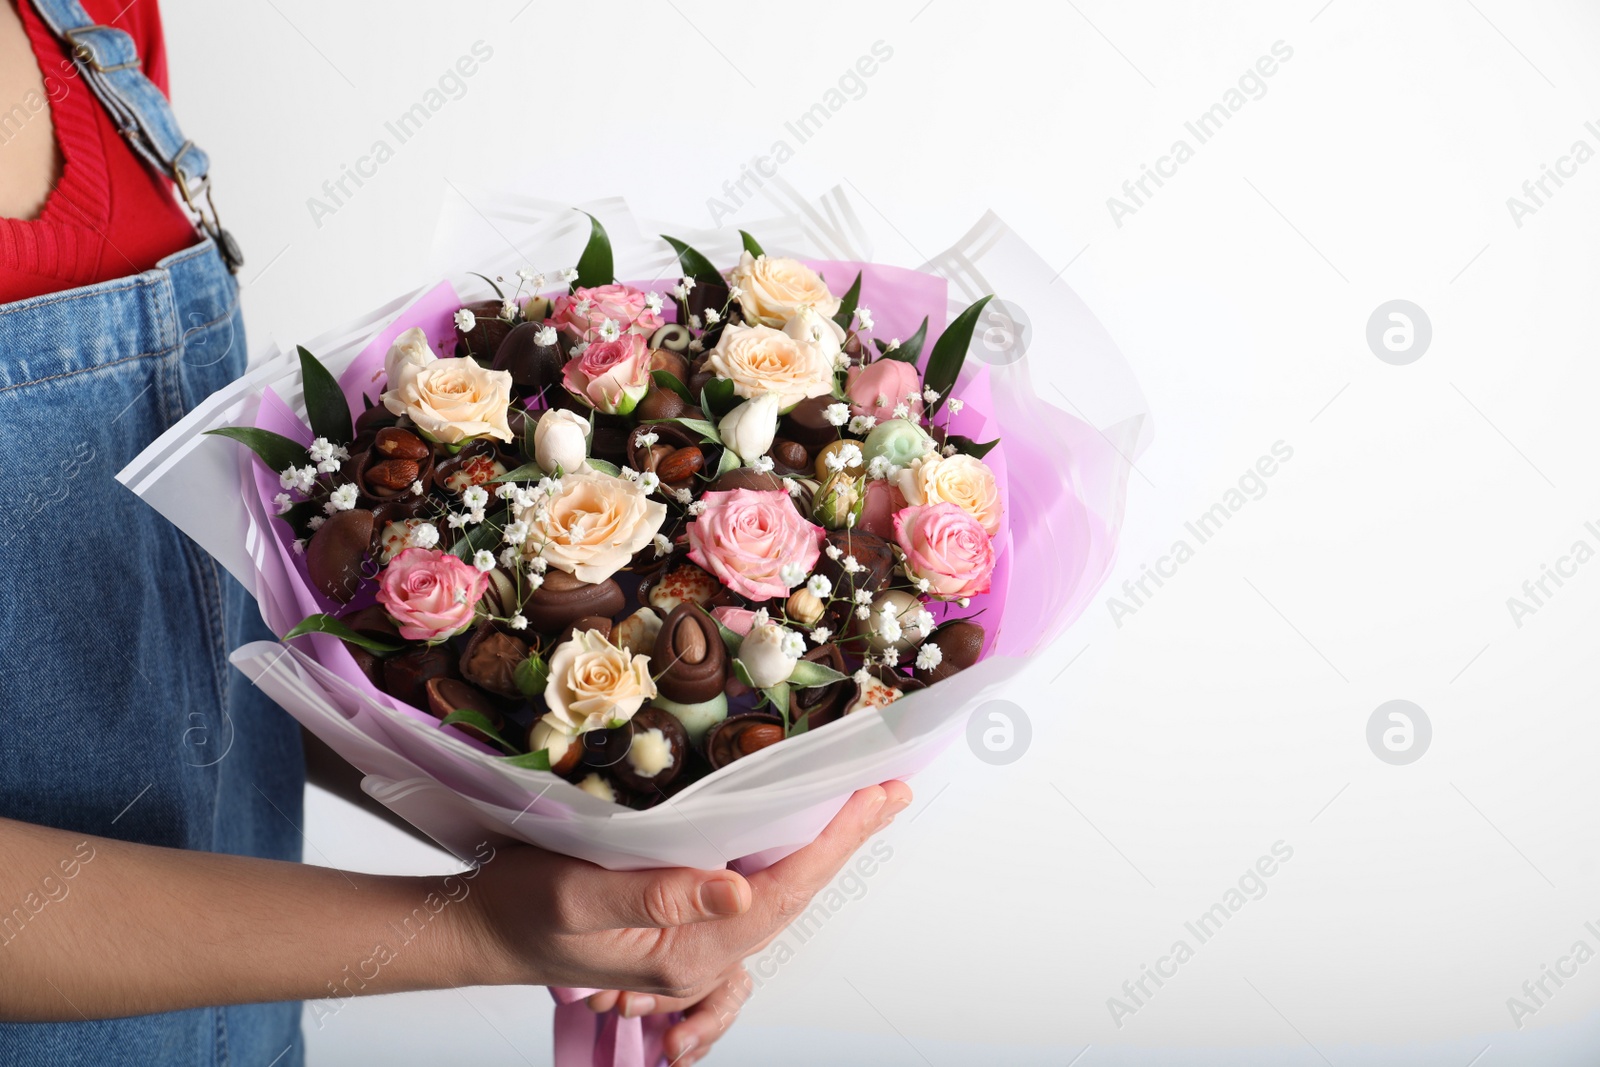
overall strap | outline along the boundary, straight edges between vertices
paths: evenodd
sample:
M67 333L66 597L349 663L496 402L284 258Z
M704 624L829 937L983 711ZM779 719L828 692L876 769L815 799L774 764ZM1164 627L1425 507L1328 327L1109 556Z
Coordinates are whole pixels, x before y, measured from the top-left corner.
M71 47L73 56L86 81L131 146L152 168L175 181L200 230L214 240L230 271L236 271L244 260L236 242L220 224L211 195L208 155L184 137L168 100L145 75L133 39L123 30L94 23L78 0L31 0L43 22Z

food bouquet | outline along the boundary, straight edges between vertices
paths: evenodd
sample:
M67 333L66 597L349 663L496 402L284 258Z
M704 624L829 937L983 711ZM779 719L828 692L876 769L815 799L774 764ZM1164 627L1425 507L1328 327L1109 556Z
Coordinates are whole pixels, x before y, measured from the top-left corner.
M815 210L772 224L797 256L765 251L758 232L644 240L624 207L603 203L591 216L525 201L501 221L533 230L510 247L538 247L546 268L483 252L473 281L439 283L295 352L274 353L154 444L121 477L217 555L252 589L281 644L254 643L233 660L300 721L366 774L368 792L465 859L490 842L522 840L614 868L763 866L811 840L856 788L919 770L991 693L1080 612L1112 563L1127 470L1145 427L1138 414L1103 431L1041 402L1028 384L1023 346L1113 376L1122 370L1100 327L994 219L920 272L845 258L808 258L803 245L850 251L851 236ZM563 1062L654 1062L656 1025L612 1017L594 1023L579 1005L557 1015ZM1032 288L1027 319L1014 296L995 302L983 265Z

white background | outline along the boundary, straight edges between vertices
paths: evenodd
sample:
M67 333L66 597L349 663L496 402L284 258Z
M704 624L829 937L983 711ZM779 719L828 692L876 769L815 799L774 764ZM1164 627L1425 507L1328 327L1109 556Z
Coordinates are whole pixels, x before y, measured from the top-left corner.
M1506 1001L1600 922L1594 792L1598 562L1585 566L1518 627L1505 603L1600 520L1593 478L1600 160L1587 164L1518 227L1505 202L1581 137L1594 149L1600 11L1581 3L1299 1L1292 3L810 3L799 8L686 0L575 4L166 0L174 91L187 132L214 154L218 201L251 260L243 272L253 342L304 338L419 283L440 203L468 182L571 202L622 194L645 216L710 224L708 199L810 107L879 40L894 54L781 171L809 196L848 182L884 260L916 266L994 207L1085 297L1123 348L1148 395L1157 433L1134 478L1117 585L1152 564L1278 440L1294 457L1136 613L1115 624L1103 600L1014 687L1035 731L1020 762L990 768L960 745L915 783L919 800L886 836L894 856L756 995L718 1057L726 1063L1439 1064L1592 1063L1600 1053L1600 962L1589 962L1516 1031ZM548 1063L549 1000L541 989L436 992L353 1003L309 1033L311 1063ZM1280 839L1294 858L1119 1029L1106 1005L1200 915ZM311 795L307 860L379 872L445 870L441 859L326 796ZM307 204L480 39L494 56L355 196L317 224ZM1114 221L1106 201L1156 159L1280 40L1294 55L1138 212ZM1365 724L1378 704L1398 697L1425 708L1434 739L1418 763L1391 767L1368 750ZM1396 297L1420 304L1432 322L1432 346L1407 367L1380 362L1364 339L1369 314Z

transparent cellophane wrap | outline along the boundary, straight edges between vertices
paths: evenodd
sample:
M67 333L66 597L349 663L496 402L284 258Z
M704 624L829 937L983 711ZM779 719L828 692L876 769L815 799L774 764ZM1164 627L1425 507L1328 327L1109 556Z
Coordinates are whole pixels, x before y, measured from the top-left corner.
M1112 567L1131 465L1149 438L1143 398L1117 349L1096 319L1052 269L991 213L949 249L912 272L888 266L870 270L861 303L874 311L879 338L910 335L923 313L932 315L926 353L943 324L982 295L997 294L1005 306L981 322L956 394L965 402L953 431L1002 444L987 457L1003 485L1005 513L993 590L954 616L976 613L988 632L985 658L974 667L881 709L851 716L744 757L643 812L602 801L551 773L508 767L493 751L440 728L436 719L373 688L337 639L314 633L290 643L254 642L234 651L231 660L297 720L365 774L364 790L463 860L480 854L481 843L526 842L617 870L675 866L757 870L812 840L858 787L916 774L959 734L973 710L1000 695L1028 657L1041 654L1084 609ZM122 481L208 550L255 595L272 632L283 634L313 611L337 608L311 590L263 491L258 461L238 444L202 433L217 427L256 424L265 404L303 416L298 362L291 344L267 349L240 381L206 400L119 474ZM589 219L571 207L503 193L474 191L447 202L431 266L454 290L430 284L304 344L337 375L384 348L401 327L424 321L432 337L446 336L453 307L494 293L469 271L514 280L519 267L556 274L576 261L589 233ZM766 191L780 213L762 220L738 220L770 253L821 262L831 288L840 293L872 255L853 206L840 189L810 204L777 182ZM742 248L738 230L645 225L615 198L582 206L604 224L614 246L617 277L665 291L681 273L663 232L685 240L726 270ZM1068 399L1069 413L1044 400L1038 391L1055 387Z

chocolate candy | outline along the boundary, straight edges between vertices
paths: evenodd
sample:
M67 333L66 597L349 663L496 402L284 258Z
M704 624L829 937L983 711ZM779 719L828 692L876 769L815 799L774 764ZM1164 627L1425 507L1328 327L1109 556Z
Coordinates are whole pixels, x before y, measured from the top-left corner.
M377 641L399 643L399 637L397 627L384 609L376 604L342 615L339 621L356 633Z
M754 491L783 491L784 487L780 478L771 472L760 472L748 467L739 467L719 475L710 485L711 491L730 491L738 489L746 489Z
M591 630L598 631L603 638L609 640L613 624L611 618L604 616L585 616L573 621L561 634L551 648L557 647L572 638L575 634Z
M690 603L708 607L724 593L724 587L710 574L692 563L684 562L673 567L646 586L642 585L637 594L642 602L664 616L673 611L681 604Z
M688 375L688 361L682 353L686 351L688 342L684 341L683 348L671 348L652 346L649 369L653 373L659 370L670 374L682 384ZM664 330L672 328L676 324L669 324ZM657 335L661 334L662 330L658 330Z
M472 356L481 364L487 365L512 329L511 324L500 317L502 303L499 299L476 301L464 306L474 314L475 322L472 330L466 332L456 329L456 357Z
M439 462L434 470L433 485L447 492L458 496L473 486L481 485L489 489L488 483L507 472L508 468L496 442L478 438L464 446L457 454Z
M649 347L654 350L675 353L687 352L693 339L692 333L686 326L675 323L669 323L658 328L649 338ZM685 366L680 358L680 368L672 372L683 381ZM653 356L652 367L656 369L655 361ZM659 368L671 370L673 368L664 366Z
M872 534L847 529L828 532L825 544L835 546L840 550L840 560L833 560L825 553L818 561L816 572L829 578L836 591L868 590L876 594L888 584L895 565L894 552L885 540ZM850 576L844 571L843 558L852 555L864 569Z
M354 597L362 582L362 565L371 547L375 528L375 516L371 510L351 509L333 513L313 535L306 548L307 570L313 584L327 597L341 603L346 603Z
M844 708L844 714L848 715L871 709L880 709L901 698L906 691L897 684L892 685L875 676L870 675L863 681L855 681L855 692L853 698Z
M686 403L676 392L656 386L652 386L635 407L634 415L642 424L655 420L681 417L688 407Z
M782 418L780 425L782 436L799 443L812 452L816 452L840 438L840 428L827 421L824 414L827 407L838 402L830 393L801 401Z
M973 665L979 660L985 638L985 631L982 626L968 621L960 620L946 623L935 630L927 643L940 647L941 657L939 664L931 670L915 668L913 672L915 678L927 684L933 684Z
M527 595L521 609L533 630L546 634L556 634L576 620L588 616L614 617L624 609L626 600L622 590L615 580L609 578L601 583L586 583L565 572L551 568L545 575L541 586Z
M429 706L426 685L431 679L459 677L456 655L446 644L436 645L417 645L388 657L383 662L383 690L415 708L424 709Z
M805 446L795 441L776 437L767 455L773 460L778 472L785 475L803 475L809 473L811 466L810 454Z
M658 694L652 705L668 712L683 725L691 742L696 745L701 745L707 732L728 717L729 704L725 693L719 693L710 700L692 704L677 702Z
M376 434L381 428L393 426L399 421L400 417L386 408L381 402L363 410L354 423L354 430L358 438Z
M492 367L510 373L514 388L520 395L533 395L559 384L565 359L557 344L541 345L536 339L544 327L542 323L526 321L510 330L495 352Z
M778 716L767 713L750 713L729 718L716 725L708 734L705 741L706 755L713 769L720 769L743 757L785 739L784 723Z
M478 712L487 718L497 733L504 725L504 718L492 697L463 681L447 677L434 677L426 683L427 708L436 718L443 719L456 711L469 710ZM468 736L492 745L496 743L488 734L466 723L454 723L445 729L454 729Z
M623 758L610 766L611 772L623 786L638 793L646 794L667 789L683 774L688 762L689 750L688 736L682 724L670 714L658 708L647 706L636 713L626 726L630 736L629 747Z
M694 603L681 603L668 615L656 640L651 661L658 691L670 700L686 704L703 703L722 693L728 677L729 657L716 622L702 609Z
M848 677L823 686L791 689L791 714L797 722L803 719L810 730L842 718L844 704L852 696L852 683ZM830 643L810 649L802 658L831 668L846 675L850 673L842 652L836 644Z
M528 656L528 646L520 638L500 632L488 625L482 625L475 631L462 653L459 665L460 672L467 680L489 692L510 699L518 699L522 695L515 682L515 670Z
M586 766L594 768L612 768L623 761L628 754L632 741L632 731L629 722L616 727L586 731L578 736L577 743L582 763Z

